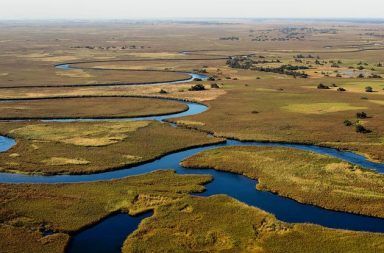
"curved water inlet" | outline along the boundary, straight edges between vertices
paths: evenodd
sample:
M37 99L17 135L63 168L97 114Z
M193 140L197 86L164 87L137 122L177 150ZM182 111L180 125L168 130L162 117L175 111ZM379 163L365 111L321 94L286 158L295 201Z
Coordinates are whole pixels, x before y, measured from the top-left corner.
M77 69L86 70L110 71L112 70L117 71L130 71L153 72L158 72L173 73L186 74L190 76L189 78L174 80L167 81L139 82L122 82L106 84L97 84L75 85L80 87L83 86L91 86L112 85L110 86L117 85L153 85L174 84L178 84L191 82L196 79L207 80L208 76L204 74L198 73L181 71L153 70L131 69L100 68L92 67L81 67L73 66L74 64L87 63L94 63L92 62L76 62L72 63L64 63L55 65L55 68L65 70ZM70 86L74 85L60 85L60 87ZM120 62L123 60L117 60Z
M90 227L75 234L68 243L66 251L68 253L82 253L86 252L99 253L113 253L111 252L121 253L122 244L129 234L136 230L141 220L150 216L154 213L152 212L148 212L133 217L123 213L114 214L104 219L97 224Z
M4 152L12 148L16 143L16 141L15 140L8 137L2 136L0 136L0 152Z

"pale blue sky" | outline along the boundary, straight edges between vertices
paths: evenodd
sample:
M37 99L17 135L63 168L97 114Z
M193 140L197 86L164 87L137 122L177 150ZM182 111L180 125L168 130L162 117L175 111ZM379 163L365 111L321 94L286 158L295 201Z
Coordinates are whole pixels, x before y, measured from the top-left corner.
M319 18L323 17L354 18L384 18L384 0L265 0L138 0L134 1L130 0L0 0L0 19L63 19L96 19L100 18L107 19L112 18L121 19L150 18L175 18L190 17L195 18L214 17L252 17L256 18L271 17Z

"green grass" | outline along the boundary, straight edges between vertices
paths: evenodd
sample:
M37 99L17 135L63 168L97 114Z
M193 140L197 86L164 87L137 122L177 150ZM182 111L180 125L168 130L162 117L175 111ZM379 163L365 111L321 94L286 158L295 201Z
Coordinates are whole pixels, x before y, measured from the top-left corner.
M0 171L15 171L25 173L60 174L76 174L97 172L115 169L147 161L170 152L194 146L218 142L220 139L207 137L204 133L173 127L168 124L157 122L85 122L57 123L28 122L24 123L0 123L0 133L8 135L15 138L17 142L16 146L6 152L0 153Z
M334 158L309 152L285 148L259 147L229 147L205 151L183 161L184 166L195 168L210 168L242 174L253 179L258 179L257 189L273 192L282 196L292 198L300 202L315 205L334 210L344 211L373 216L384 217L383 203L384 199L384 176L375 172L358 168Z
M225 196L215 196L206 198L191 197L170 205L162 206L155 210L154 216L145 220L141 223L139 227L124 243L123 252L251 252L306 252L333 252L380 252L384 250L384 236L380 234L357 232L329 229L314 225L304 224L290 224L279 221L273 216L259 209L251 207Z
M110 181L90 183L46 185L14 185L0 184L1 195L0 200L1 205L0 212L0 247L2 252L22 252L29 247L37 252L57 252L61 252L68 238L66 233L77 231L86 226L94 223L114 212L119 211L127 212L133 215L166 204L185 198L187 193L194 192L200 192L204 189L203 185L211 180L211 176L178 175L171 171L158 171L149 174ZM58 234L45 237L38 231L43 224L45 228L55 230ZM24 247L20 247L20 240L23 240Z
M55 142L80 146L96 147L101 146L105 146L117 143L127 138L129 134L141 128L147 126L151 123L148 121L135 121L130 123L122 122L102 122L95 124L74 123L64 124L52 124L48 123L44 124L33 124L14 129L9 132L9 134L16 137L33 141L50 142Z

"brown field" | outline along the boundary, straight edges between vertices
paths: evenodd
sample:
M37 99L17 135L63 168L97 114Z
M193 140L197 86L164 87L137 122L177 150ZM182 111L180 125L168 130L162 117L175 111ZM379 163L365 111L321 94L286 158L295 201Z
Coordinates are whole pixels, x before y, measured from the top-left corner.
M186 110L186 106L175 101L171 101L155 99L118 97L107 97L103 98L76 98L56 99L36 100L16 101L0 103L0 119L15 118L87 118L91 117L108 118L131 117L151 115L158 115L179 112Z

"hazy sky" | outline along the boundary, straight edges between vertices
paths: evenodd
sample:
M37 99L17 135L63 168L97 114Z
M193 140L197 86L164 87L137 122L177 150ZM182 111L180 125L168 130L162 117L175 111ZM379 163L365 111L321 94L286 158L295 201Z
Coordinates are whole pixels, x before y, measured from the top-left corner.
M137 1L129 0L0 0L0 19L27 19L66 18L70 19L75 18L83 19L108 18L124 18L128 19L141 18L169 18L192 17L198 18L211 17L282 17L310 18L329 17L352 18L384 18L384 0L135 0Z

